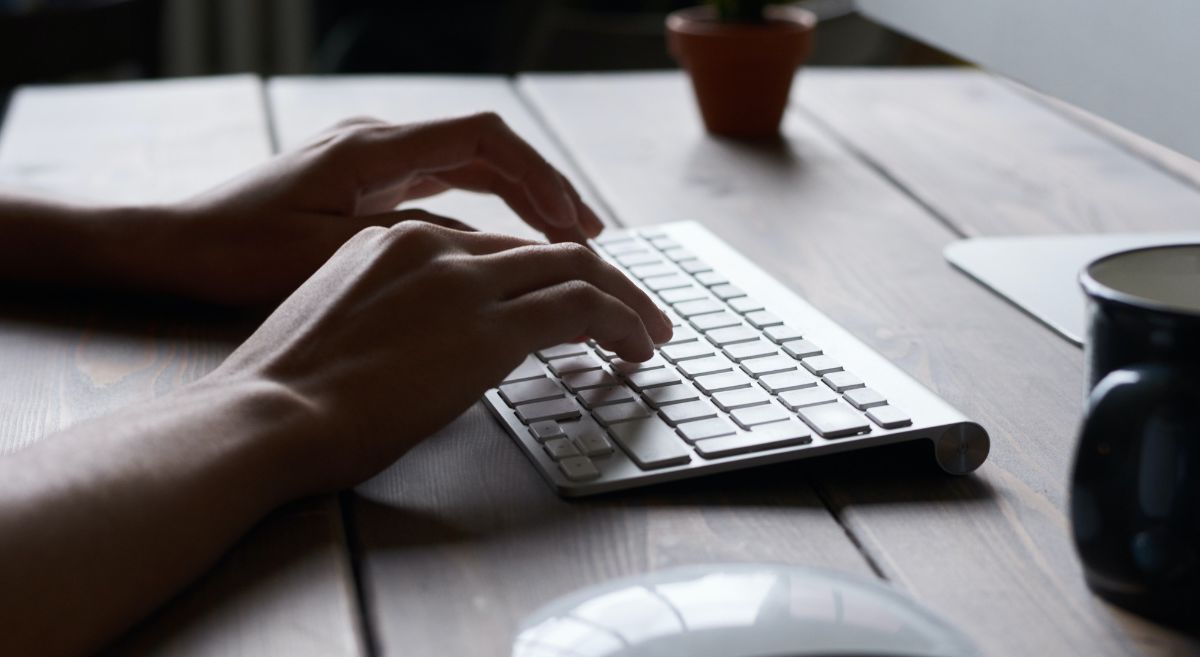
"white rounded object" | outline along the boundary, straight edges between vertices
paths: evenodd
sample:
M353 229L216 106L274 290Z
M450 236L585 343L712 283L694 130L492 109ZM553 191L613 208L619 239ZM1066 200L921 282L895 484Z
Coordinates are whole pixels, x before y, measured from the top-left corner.
M524 620L513 643L512 657L800 657L807 656L972 657L981 654L964 635L912 600L881 583L827 570L763 564L725 564L680 567L602 583L555 600Z

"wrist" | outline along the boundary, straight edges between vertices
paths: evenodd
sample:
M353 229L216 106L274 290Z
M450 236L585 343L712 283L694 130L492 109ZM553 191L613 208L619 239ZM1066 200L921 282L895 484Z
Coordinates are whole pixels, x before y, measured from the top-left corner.
M203 409L213 434L227 437L232 441L230 471L232 479L261 500L267 509L327 489L322 484L322 466L312 447L319 443L320 414L316 405L287 386L265 378L254 376L228 377L215 373L180 391L191 397L190 406Z

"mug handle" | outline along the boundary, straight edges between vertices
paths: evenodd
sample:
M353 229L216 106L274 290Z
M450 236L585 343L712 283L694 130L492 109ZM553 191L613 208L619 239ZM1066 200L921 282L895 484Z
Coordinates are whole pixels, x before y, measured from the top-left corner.
M1194 367L1143 364L1114 371L1103 378L1091 393L1076 452L1071 491L1071 513L1076 545L1090 581L1115 590L1155 589L1179 576L1197 578L1196 523L1200 509L1200 382L1200 370Z

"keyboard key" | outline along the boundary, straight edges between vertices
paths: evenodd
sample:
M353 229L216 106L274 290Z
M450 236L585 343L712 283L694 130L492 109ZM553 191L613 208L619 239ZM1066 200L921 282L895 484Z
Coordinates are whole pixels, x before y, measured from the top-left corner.
M513 382L545 377L546 373L537 360L532 357L527 357L523 363L507 375L503 381L503 383Z
M676 426L682 423L717 417L719 412L712 404L705 400L697 400L697 401L668 405L659 410L660 416L669 424Z
M548 362L548 366L553 373L560 377L568 373L592 370L600 370L603 366L603 362L597 357L591 353L587 353L582 355L553 359Z
M791 413L783 408L775 404L766 404L733 410L730 414L731 418L740 426L745 429L750 429L755 426L781 421L791 417Z
M593 388L580 391L577 396L586 408L595 409L602 406L636 400L636 393L623 385L603 388Z
M760 426L749 432L703 440L696 443L696 450L702 457L709 459L788 446L811 443L811 433L804 425L794 419Z
M670 404L696 400L700 395L692 386L684 383L673 385L648 389L643 394L644 400L652 407L657 409Z
M719 392L712 395L712 399L718 407L727 412L740 408L768 403L771 397L759 387L748 387Z
M511 406L515 406L532 402L536 402L565 396L565 392L558 382L549 378L542 378L500 385L499 389L501 397Z
M882 406L887 403L885 398L879 393L871 388L861 387L856 389L852 389L845 392L844 397L851 405L860 410L866 410L878 406Z
M698 331L705 332L726 327L736 326L742 324L741 320L736 316L723 310L722 312L697 316L689 319L689 323Z
M660 368L630 373L626 378L630 385L636 389L642 391L651 388L678 383L683 379L675 372L673 368Z
M782 345L784 352L796 359L800 359L822 355L823 351L813 343L807 340L801 339L788 341Z
M763 305L750 297L739 297L728 302L730 306L736 311L743 314L763 310Z
M760 385L770 393L775 394L790 390L811 387L816 385L817 379L806 372L798 370L792 370L763 375L759 379Z
M725 283L726 284L715 285L710 288L710 292L719 299L726 300L746 296L745 292L739 288L731 284Z
M565 438L555 438L547 441L542 445L545 450L553 459L558 460L569 457L582 455L580 451L572 441L564 437Z
M612 453L614 449L612 444L604 433L586 433L582 438L576 439L576 446L587 456L605 456Z
M719 355L713 357L694 359L680 362L677 369L687 377L692 378L714 373L730 371L734 367L733 363L723 356Z
M610 373L604 370L589 370L567 374L561 377L562 382L571 392L578 392L585 389L611 386L618 385L619 381Z
M669 259L675 262L679 262L687 260L695 259L695 255L687 249L679 247L668 249L663 251L662 254Z
M638 231L638 235L646 239L651 239L668 236L666 232L660 229L644 229Z
M565 436L564 432L558 423L553 421L543 421L530 424L529 431L533 438L539 442L544 442L550 439Z
M749 359L778 354L776 345L760 339L755 341L735 344L727 346L723 350L725 355L736 362L740 362Z
M652 278L658 276L678 274L677 268L661 260L659 262L651 264L636 265L629 268L631 274L640 279Z
M523 423L527 424L544 420L571 420L581 417L580 406L572 399L564 397L556 399L520 405L516 409L518 417Z
M611 242L607 244L603 244L601 248L609 254L614 256L618 255L631 253L644 252L648 250L643 244L636 240L630 239Z
M757 378L762 375L788 371L797 369L797 362L789 357L781 354L777 354L773 356L752 359L743 361L740 366L743 371Z
M661 236L649 240L652 246L660 250L664 250L680 248L680 244L671 238L666 236Z
M607 436L607 432L591 418L586 417L574 422L564 423L560 425L565 433L580 449L586 456L602 456L612 453L613 447Z
M687 287L692 284L692 280L682 274L673 274L669 276L657 276L642 281L642 284L651 290L658 292L665 290L670 290L679 287Z
M677 363L691 359L706 357L710 357L716 354L715 348L705 342L694 341L680 344L668 345L660 347L659 351L666 359L673 363Z
M690 451L685 443L679 439L672 429L655 417L619 425L611 430L613 438L629 455L638 466L644 469L653 469L686 463L691 460Z
M698 286L692 285L693 286L666 290L658 293L658 295L663 302L669 304L673 304L707 298L709 296L707 292Z
M705 337L713 344L719 347L723 347L732 344L757 340L759 337L759 332L751 327L742 324L711 330L707 332Z
M614 259L623 266L628 267L661 263L665 262L658 254L648 251L617 255Z
M711 271L711 267L704 262L694 258L676 262L686 272L697 276L697 280L699 280L699 274Z
M617 358L616 352L610 350L600 346L596 344L595 350L598 355L605 360L611 361Z
M593 412L594 418L600 423L606 426L611 426L618 423L631 421L649 416L653 413L642 402L636 401L598 407Z
M802 338L800 332L792 327L785 325L777 325L766 328L763 332L766 337L777 344L781 344L785 342Z
M825 387L813 387L787 391L779 394L778 399L788 408L794 411L801 408L830 403L837 400L837 395Z
M706 287L711 287L720 285L724 285L729 283L728 279L722 274L711 270L695 274L696 280Z
M753 380L739 371L733 371L694 377L694 382L697 388L706 394L711 395L718 392L748 387L753 384Z
M723 418L717 418L702 420L680 424L676 430L679 435L689 442L693 443L697 441L736 433L737 429L735 425Z
M806 358L801 361L805 368L817 376L823 376L829 373L842 370L842 366L829 356L825 355Z
M586 354L589 350L588 346L582 343L568 343L541 350L537 352L538 357L545 361L553 359Z
M891 405L886 405L869 409L866 414L871 420L883 428L890 429L911 425L912 421L908 415Z
M751 325L757 328L765 328L771 326L782 324L782 320L772 313L762 310L746 313L745 318Z
M670 345L700 340L702 336L690 328L681 326L674 329L672 337L666 344Z
M646 361L640 363L617 358L611 361L613 371L619 376L625 376L634 372L666 367L667 363L662 357L656 354Z
M603 246L614 244L621 242L636 242L636 238L629 232L621 230L622 231L606 231L603 235L596 237L593 241L597 244Z
M591 460L583 456L566 457L559 462L559 468L568 479L572 481L584 481L594 479L600 476L600 471Z
M720 312L724 311L724 306L718 301L714 299L701 299L673 304L674 309L682 318L689 319L694 316Z
M840 393L857 388L861 388L865 385L857 376L845 371L836 371L822 376L824 382L835 391Z
M797 411L798 415L811 427L824 438L836 438L863 433L870 430L870 426L861 414L842 404L826 404L801 409Z

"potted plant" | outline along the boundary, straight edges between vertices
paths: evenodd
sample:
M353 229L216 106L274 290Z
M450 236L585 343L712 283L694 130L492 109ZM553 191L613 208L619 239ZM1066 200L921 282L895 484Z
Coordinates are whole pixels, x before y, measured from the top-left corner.
M751 0L716 0L707 5L678 10L668 15L666 25L669 51L689 74L706 128L710 133L739 138L764 138L777 135L795 73L811 53L816 17L813 12L793 6Z

